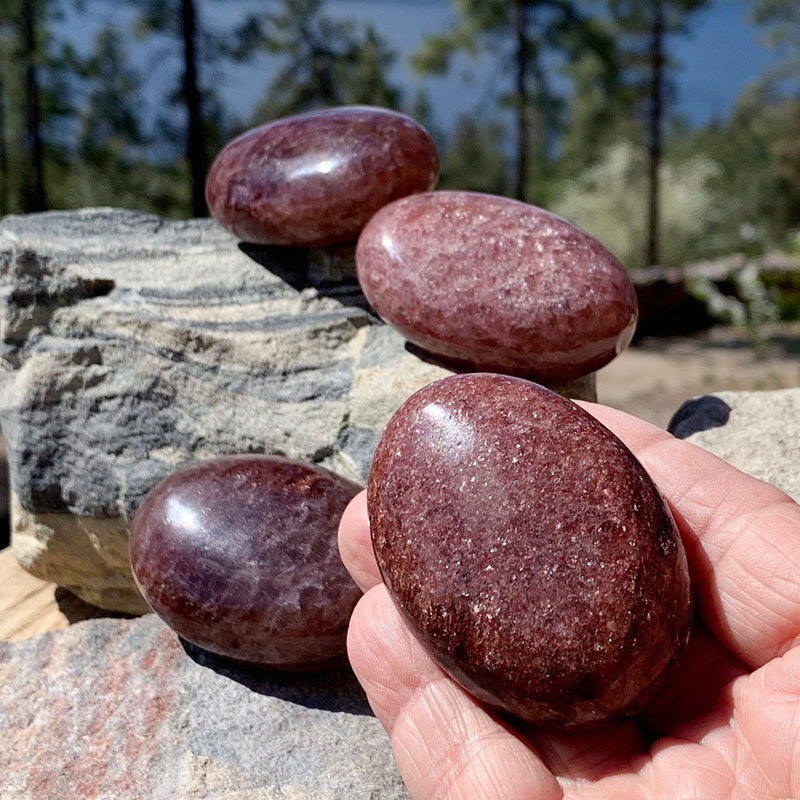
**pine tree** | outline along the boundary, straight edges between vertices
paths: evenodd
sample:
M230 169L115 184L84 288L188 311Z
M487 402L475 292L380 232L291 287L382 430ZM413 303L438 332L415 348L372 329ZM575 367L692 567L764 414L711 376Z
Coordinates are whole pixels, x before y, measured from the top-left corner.
M401 101L401 90L387 80L387 74L396 58L382 37L371 26L361 29L352 20L334 19L324 13L322 0L283 0L278 11L265 13L259 20L260 35L266 50L283 60L283 64L269 85L264 99L255 112L255 121L259 122L320 107L350 104L365 104L397 108Z
M657 264L660 259L660 173L664 149L663 143L665 123L674 88L670 73L672 64L669 58L669 38L677 34L686 33L689 16L708 4L708 0L607 0L608 9L615 24L622 68L625 73L623 80L630 89L634 107L638 106L642 112L647 153L647 206L648 210L646 264Z
M127 41L118 27L105 27L96 32L93 51L80 63L79 107L72 156L58 182L54 198L62 205L121 205L127 208L167 211L157 197L158 173L166 168L147 163L147 146L150 142L144 131L141 110L144 104L142 75L128 61Z
M603 64L613 69L613 44L595 19L584 14L579 3L559 0L453 0L458 20L450 31L428 37L412 62L422 74L443 74L450 68L452 56L460 51L476 59L486 56L500 58L502 71L512 78L510 92L500 100L514 109L516 122L516 166L513 194L520 199L543 199L544 185L562 126L563 96L555 89L554 74L575 58L589 51L594 52ZM531 174L531 166L536 165L536 174Z
M6 0L0 13L0 50L2 110L0 117L3 156L0 160L3 187L2 202L4 211L31 212L45 210L49 204L49 172L54 162L64 161L63 143L69 137L65 132L74 114L72 102L75 62L71 48L56 38L53 31L64 10L69 7L80 7L80 0Z
M20 8L20 30L18 55L24 60L24 80L25 138L27 146L28 168L25 173L27 178L22 187L22 204L25 211L40 211L47 208L44 168L44 139L42 129L42 110L39 35L40 21L39 16L41 8L37 0L22 0Z
M181 107L185 120L182 128L183 154L188 170L190 182L190 209L193 216L205 216L207 212L204 195L205 179L210 162L227 134L220 128L224 123L221 106L208 77L213 67L226 59L240 60L251 56L251 21L248 16L238 27L223 31L215 31L202 19L198 0L128 0L139 11L138 30L140 36L163 34L171 39L179 54L181 66L177 83L169 97L170 105ZM161 128L169 138L173 127L169 118L161 118Z
M783 61L778 75L787 75L800 85L800 6L793 0L750 0L752 8L751 18L754 23L768 31L767 42L782 53Z
M508 180L507 159L505 154L503 125L494 120L484 120L463 114L456 121L451 134L445 141L442 152L439 185L440 189L453 189L483 192L494 194L506 194L508 190Z
M567 123L560 141L557 168L558 182L569 181L605 158L607 149L620 139L633 140L637 138L637 130L631 105L619 80L616 57L611 70L593 53L589 51L574 59L566 68L572 88L566 113Z
M776 96L773 111L785 119L777 134L771 150L783 200L783 222L786 227L800 226L800 5L792 0L752 0L752 21L766 31L768 43L775 51L779 59L776 67L763 76L759 83L764 96Z
M9 152L11 139L10 114L11 108L10 95L13 90L13 83L11 77L14 61L12 53L14 36L9 4L5 4L0 10L0 216L9 213L12 209L12 180L10 172L10 163Z

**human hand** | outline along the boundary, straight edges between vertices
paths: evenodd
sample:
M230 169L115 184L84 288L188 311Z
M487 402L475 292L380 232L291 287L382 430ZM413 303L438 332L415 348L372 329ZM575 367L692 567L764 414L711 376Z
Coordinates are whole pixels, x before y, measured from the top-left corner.
M374 711L391 737L394 754L411 796L416 800L690 800L800 798L800 507L777 489L742 473L707 452L634 417L603 406L580 403L635 452L670 505L686 548L694 587L696 619L685 657L670 685L658 700L636 719L581 733L556 732L508 722L481 705L443 672L411 632L382 583L370 542L365 492L354 499L341 520L339 537L343 562L365 593L352 615L348 640L349 658Z

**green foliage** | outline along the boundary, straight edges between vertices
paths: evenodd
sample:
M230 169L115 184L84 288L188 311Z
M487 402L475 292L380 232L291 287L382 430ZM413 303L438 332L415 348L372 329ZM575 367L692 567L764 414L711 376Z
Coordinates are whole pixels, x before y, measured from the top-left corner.
M77 116L77 149L74 157L67 163L54 168L51 184L53 205L62 207L108 205L155 212L168 216L182 216L189 201L188 178L183 164L147 164L147 153L152 141L142 128L140 110L144 101L142 95L143 79L139 72L130 65L123 37L117 28L104 28L97 31L93 50L79 65L85 99Z
M569 122L561 139L561 147L557 167L558 180L569 180L600 160L608 147L618 140L641 141L641 127L631 104L628 100L618 79L618 72L609 74L607 67L597 55L588 51L568 65L567 69L573 88L568 107Z
M730 116L694 130L682 130L675 138L674 153L684 158L711 152L720 170L710 184L719 212L708 231L704 255L713 256L738 251L754 255L782 245L788 232L800 224L800 172L796 159L790 155L798 149L797 100L783 97L763 86L755 84L744 92Z
M81 72L87 95L80 117L79 151L92 161L106 161L106 154L118 153L123 158L127 150L146 143L140 120L140 109L143 102L142 93L143 77L129 65L122 35L117 28L103 28L96 34L94 50L82 66Z
M607 149L603 158L586 169L564 187L551 205L552 210L571 220L599 239L630 269L647 266L643 246L647 217L642 198L645 193L645 152L622 139ZM713 225L718 214L711 185L720 167L708 156L698 155L668 163L663 168L662 180L663 202L662 229L664 264L679 265L694 257L701 249L708 226Z
M214 155L231 131L225 118L224 107L210 78L213 69L226 60L247 58L252 52L252 21L247 20L235 29L219 32L206 25L200 14L200 0L127 0L138 10L137 30L141 37L159 33L173 40L176 52L180 55L181 67L177 83L167 94L168 106L180 108L184 116L182 131L177 131L173 115L165 114L159 121L163 140L181 142L181 157L188 165L191 191L188 212L194 216L201 216L207 213L204 196L205 177Z
M795 0L751 0L752 11L751 16L752 20L755 24L767 29L767 41L774 47L786 49L786 57L797 62L800 57L800 7Z
M264 98L255 111L254 121L262 121L320 107L351 104L365 104L396 108L401 102L401 90L389 82L386 76L395 59L385 40L370 25L362 29L350 20L333 19L324 13L322 0L283 0L279 11L265 13L260 21L264 45L273 54L282 57L284 63L270 83Z
M509 172L503 144L504 131L502 125L490 120L486 121L467 116L461 116L454 126L452 135L446 141L441 161L439 189L456 189L497 194L504 194L508 191L509 181Z
M65 142L69 141L68 123L74 111L73 87L75 66L73 48L53 34L66 8L81 5L63 0L6 0L0 13L0 95L2 102L0 141L0 181L3 187L1 212L20 212L42 210L47 207L50 173L54 165L66 159Z
M733 292L729 294L722 291L717 284L702 276L694 276L687 283L687 288L691 295L705 304L710 315L725 324L747 328L754 346L760 346L764 343L763 329L766 324L777 321L780 317L780 298L778 293L769 289L760 274L758 264L754 261L748 261L740 268L731 270L728 276L728 282L732 284Z
M518 194L522 163L525 198L563 214L599 237L632 269L646 263L648 142L646 122L651 76L649 9L662 5L668 38L689 30L693 14L706 0L453 0L454 24L426 39L412 61L422 75L442 74L473 59L473 69L490 67L494 82L480 111L452 120L435 120L424 85L407 99L393 77L397 58L379 29L330 15L325 0L271 0L248 14L236 0L130 0L147 51L185 63L187 13L194 10L194 74L186 62L163 98L145 98L146 78L129 61L130 37L118 24L99 31L90 53L64 39L64 14L114 13L108 0L7 0L0 4L0 214L32 210L34 163L28 77L35 74L41 165L47 207L118 205L179 217L195 212L202 169L237 128L315 107L359 103L404 108L430 129L442 156L440 186L503 194ZM781 55L780 69L766 73L743 93L730 114L698 128L676 119L670 108L671 63L665 50L663 137L660 170L662 264L676 265L735 252L755 255L777 247L800 254L800 5L792 0L751 0L752 18ZM266 53L272 56L263 99L243 123L234 120L217 78L229 64ZM742 320L757 319L762 298L742 285L734 298L748 308ZM226 1L237 17L212 26L201 13ZM25 38L22 22L24 10L34 11L35 47ZM150 103L163 110L155 124L141 112Z
M518 198L543 202L557 142L563 130L564 95L556 89L555 76L572 62L588 53L593 53L609 74L614 70L613 46L603 26L582 12L582 3L560 0L454 0L457 22L449 31L427 37L410 63L422 74L441 74L449 70L454 53L463 52L476 61L487 57L497 60L502 71L515 77L507 91L497 97L500 107L513 108L516 118L516 173L513 192Z
M800 257L800 229L792 229L787 232L785 243L785 251L790 255Z

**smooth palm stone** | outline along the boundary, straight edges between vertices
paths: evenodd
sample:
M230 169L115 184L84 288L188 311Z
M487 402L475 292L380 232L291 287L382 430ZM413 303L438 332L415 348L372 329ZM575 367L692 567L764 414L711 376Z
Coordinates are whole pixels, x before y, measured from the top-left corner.
M636 292L622 265L595 239L569 222L540 208L506 198L476 193L443 191L425 193L401 199L381 209L361 232L356 253L358 277L365 295L379 315L413 343L438 356L476 368L554 382L574 379L600 368L614 358L631 341L637 318Z
M348 501L360 490L358 486L321 468L304 463L271 456L225 456L184 467L153 488L135 514L130 533L131 564L139 588L152 609L183 638L221 656L274 668L314 669L345 661L345 634L351 613L360 593L338 557L337 524Z
M231 141L216 158L206 179L206 199L211 214L226 228L245 241L260 244L309 247L320 247L355 241L362 227L381 206L401 197L433 188L438 178L438 155L433 141L425 129L408 116L385 109L362 106L346 106L284 118L253 129Z
M514 377L479 373L448 377L413 394L390 420L376 452L368 484L368 512L376 558L388 589L424 644L452 677L483 702L535 724L571 728L589 727L638 713L663 686L685 647L691 620L690 584L685 553L670 512L642 466L618 439L576 404L538 385Z

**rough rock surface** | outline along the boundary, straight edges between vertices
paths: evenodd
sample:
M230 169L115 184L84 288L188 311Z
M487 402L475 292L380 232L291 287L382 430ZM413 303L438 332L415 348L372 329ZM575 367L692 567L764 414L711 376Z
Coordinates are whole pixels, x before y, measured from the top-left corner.
M395 800L408 797L392 759L390 743L349 669L313 675L267 673L238 668L180 640L152 614L133 620L93 620L16 644L0 643L0 731L5 745L0 749L0 800L49 800L53 798L116 798L120 800L186 800L200 797L243 800Z
M353 276L348 281L343 263L352 263L352 251L314 254L243 245L212 220L168 221L149 215L107 208L4 218L0 225L0 423L7 445L12 488L12 545L21 564L38 576L68 588L84 600L104 608L137 613L146 609L130 574L127 549L128 521L149 489L184 463L229 452L267 452L316 463L363 484L380 430L400 403L417 388L450 372L410 354L402 337L368 312Z
M669 424L668 430L679 438L688 440L712 452L743 471L778 487L800 503L800 452L797 447L800 440L800 388L758 392L721 392L690 399L678 409Z

